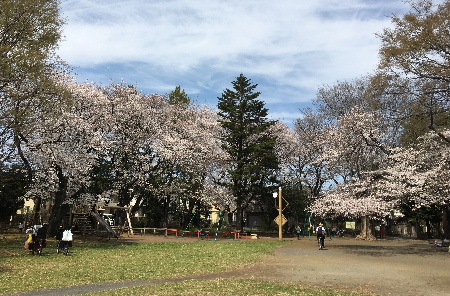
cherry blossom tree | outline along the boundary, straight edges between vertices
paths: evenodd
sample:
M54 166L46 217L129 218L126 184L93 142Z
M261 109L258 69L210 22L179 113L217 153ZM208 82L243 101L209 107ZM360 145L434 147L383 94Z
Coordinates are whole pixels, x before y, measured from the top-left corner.
M327 143L326 132L332 125L330 121L326 119L324 115L311 109L305 109L303 112L303 117L297 120L294 128L297 145L290 165L297 178L305 181L311 196L315 197L319 196L324 188L324 184L329 183L338 183L334 181L335 177L333 170L327 165L323 156L325 152L323 143Z
M439 144L441 148L434 147L430 150L420 148L427 137L429 143L438 143L427 131L431 131L441 138L448 145L450 139L447 132L450 118L449 107L449 47L450 33L448 23L450 19L450 1L441 1L437 3L427 0L423 1L411 1L411 10L403 16L392 18L392 27L384 30L379 36L382 42L380 50L380 62L377 75L373 78L373 84L377 90L374 100L381 110L390 116L392 124L400 123L402 135L399 142L402 146L393 152L398 161L391 160L392 168L400 169L403 165L403 175L408 175L408 172L415 172L410 179L397 175L398 180L404 180L397 185L403 188L399 192L403 197L411 196L409 203L413 208L419 206L420 208L441 206L441 203L431 203L426 200L441 199L445 196L445 192L431 194L433 198L427 197L423 186L428 186L432 183L429 176L435 176L434 180L442 181L433 168L439 169L445 175L446 169L433 161L441 158L435 155L431 151L440 151L447 149L443 143ZM423 157L428 158L428 162L422 162ZM448 226L448 218L444 217L444 221ZM449 215L444 205L444 214ZM408 160L408 155L416 157ZM421 156L415 153L422 150ZM429 168L426 163L434 165ZM386 173L394 178L394 174ZM412 190L418 190L415 194ZM447 227L447 237L449 232Z
M98 125L101 121L102 114L97 112L98 106L105 102L104 95L92 85L75 83L71 78L64 75L56 75L55 79L59 85L67 90L71 95L70 103L55 105L54 109L41 117L41 121L37 124L29 135L24 153L32 165L33 169L33 183L25 198L32 198L37 203L50 201L52 206L49 218L51 232L55 231L64 216L69 209L69 205L75 203L85 203L87 190L90 180L90 171L95 164L97 156L96 151L103 149L102 132Z
M158 142L158 154L172 166L171 176L175 177L170 183L169 192L177 193L181 198L183 207L181 211L185 213L185 220L192 215L195 207L205 205L207 209L213 205L224 208L229 208L228 194L223 195L225 191L213 183L216 181L225 155L217 140L221 130L215 111L208 107L192 104L188 107L181 105L170 105L167 115L168 119L164 126L164 135Z
M370 219L383 216L392 204L382 196L377 196L371 189L373 180L367 177L367 173L378 169L383 163L388 151L381 145L379 140L384 136L378 125L377 114L360 111L359 107L354 107L348 114L341 116L335 126L330 126L325 132L324 141L320 143L323 148L323 153L318 156L318 160L331 170L333 170L336 177L338 186L314 201L310 208L313 213L320 216L341 215L341 216L362 218L363 223L362 239L371 238L370 227Z
M148 199L158 200L164 212L164 224L167 224L169 210L185 205L183 211L192 212L195 206L220 202L220 196L212 195L211 178L212 167L224 155L216 140L220 129L215 112L211 108L190 104L180 104L168 102L164 96L142 94L134 86L113 83L102 90L107 98L102 118L104 133L103 141L107 143L107 150L101 152L96 169L97 175L94 188L97 195L118 196L120 206L130 206L133 201L133 212L154 202ZM208 183L208 195L202 193Z
M393 149L386 165L377 173L381 176L379 187L402 203L408 205L414 213L425 208L434 208L439 209L443 214L443 219L444 233L447 238L450 237L450 209L449 205L450 187L448 181L450 177L450 164L448 160L448 156L450 152L450 148L447 143L442 137L432 131L420 137L413 146ZM442 133L445 137L449 137L449 129L442 131Z

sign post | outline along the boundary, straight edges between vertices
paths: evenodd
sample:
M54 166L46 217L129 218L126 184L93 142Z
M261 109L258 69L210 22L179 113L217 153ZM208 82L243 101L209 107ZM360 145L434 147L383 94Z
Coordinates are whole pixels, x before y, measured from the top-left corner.
M282 207L282 189L283 188L279 187L279 195L278 193L279 203L278 205L279 209L279 215L281 224L280 222L279 225L279 240L282 240L282 228L284 223L282 223L282 216L283 218L282 212L283 208Z
M283 225L287 222L287 220L282 213L283 209L282 204L283 197L282 199L282 190L280 186L279 188L279 193L273 193L273 197L276 198L278 197L278 209L279 215L273 220L278 224L279 228L279 240L282 240L282 229Z

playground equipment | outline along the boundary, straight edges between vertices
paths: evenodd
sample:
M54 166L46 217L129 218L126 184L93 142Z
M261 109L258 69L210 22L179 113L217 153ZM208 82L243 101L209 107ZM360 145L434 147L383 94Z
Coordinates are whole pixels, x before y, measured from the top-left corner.
M303 227L304 227L303 231L304 235L306 233L308 233L308 238L311 238L312 234L313 236L314 228L314 223L315 217L313 213L309 212L307 212L307 214L305 216L304 223ZM332 233L330 229L329 228L326 218L323 218L323 221L327 234L331 241L332 237Z
M308 234L308 238L310 238L313 233L313 228L314 214L310 212L308 212L305 216L304 223L303 227L304 227L303 231L304 237L306 233Z
M167 239L170 235L174 235L177 238L190 237L191 234L196 236L199 240L204 238L218 240L220 232L221 233L227 236L234 236L234 240L238 240L242 238L248 239L249 238L257 238L256 234L250 234L246 232L232 231L220 231L223 224L224 216L224 212L219 210L198 210L192 215L188 224L184 230L180 230L173 228L169 229L165 229L165 236ZM206 215L213 214L211 213L216 213L220 216L216 224L215 229L201 229L196 231L191 229L194 223L195 218L199 218L201 214Z
M117 238L120 236L118 232L110 226L110 224L104 219L103 218L98 212L91 212L91 214L101 225L105 227L108 232L115 238Z
M224 215L223 211L217 210L197 210L191 217L191 218L185 230L181 231L182 233L182 238L186 233L189 237L189 234L193 231L190 231L191 225L192 227L193 222L196 217L200 217L201 214L207 214L218 213L219 215L219 221L218 219L216 230L212 232L214 232L214 239L218 239L218 234L222 225L224 219ZM204 231L200 230L202 231L196 231L197 236L199 239L204 236L205 237L210 238L211 236L211 231Z

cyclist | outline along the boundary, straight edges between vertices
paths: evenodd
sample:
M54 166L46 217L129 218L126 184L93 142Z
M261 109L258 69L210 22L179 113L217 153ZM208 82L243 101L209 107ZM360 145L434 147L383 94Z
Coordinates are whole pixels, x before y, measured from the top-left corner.
M324 227L323 228L323 224L319 224L319 225L316 229L316 233L319 246L319 250L321 250L325 248L324 243L325 239L325 235L326 231Z

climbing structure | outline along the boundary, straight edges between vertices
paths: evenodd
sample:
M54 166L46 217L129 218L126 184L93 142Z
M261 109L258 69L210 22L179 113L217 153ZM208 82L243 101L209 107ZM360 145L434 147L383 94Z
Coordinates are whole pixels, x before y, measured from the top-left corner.
M111 234L112 237L117 238L120 236L118 232L110 226L108 222L97 212L91 212L91 214L95 219L97 221L104 227L105 227L107 231Z
M216 230L214 236L216 240L224 219L224 215L223 211L215 210L211 210L207 211L203 210L198 210L192 215L188 224L184 232L185 233L189 231L192 225L195 218L200 216L201 214L205 214L218 213L219 215L219 220L217 223L217 225Z

